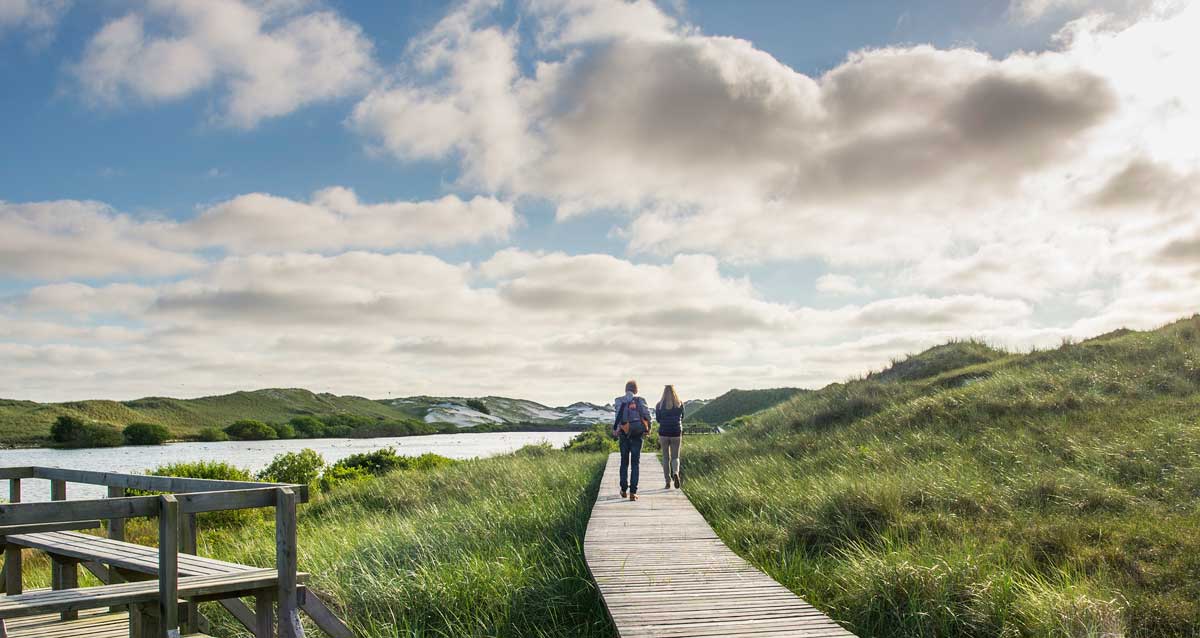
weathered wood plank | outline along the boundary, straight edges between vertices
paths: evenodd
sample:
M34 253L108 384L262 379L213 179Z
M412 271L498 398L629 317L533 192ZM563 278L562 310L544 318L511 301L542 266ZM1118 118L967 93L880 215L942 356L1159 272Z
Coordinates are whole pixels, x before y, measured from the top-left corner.
M583 543L586 561L620 637L748 637L789 636L803 638L854 638L852 634L727 548L682 492L674 489L640 489L638 502L618 497L619 454L609 458ZM650 471L648 484L658 480Z

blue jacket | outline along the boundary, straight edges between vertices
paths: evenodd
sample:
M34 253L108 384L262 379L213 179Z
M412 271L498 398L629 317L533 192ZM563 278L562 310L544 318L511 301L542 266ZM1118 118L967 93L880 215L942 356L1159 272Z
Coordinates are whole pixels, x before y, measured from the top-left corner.
M615 415L613 427L614 432L617 431L622 422L623 412L626 405L632 401L636 400L639 412L643 419L650 423L652 417L649 408L645 400L641 397L637 397L630 392L626 392L625 396L616 398L614 402ZM622 432L620 436L625 436Z
M668 410L659 408L655 411L659 426L659 436L682 436L682 422L684 415L684 409L682 405L677 408Z

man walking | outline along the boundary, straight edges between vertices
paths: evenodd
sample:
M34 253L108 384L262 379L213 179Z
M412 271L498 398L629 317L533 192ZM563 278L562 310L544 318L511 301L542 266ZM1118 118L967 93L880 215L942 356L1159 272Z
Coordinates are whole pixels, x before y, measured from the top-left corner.
M637 396L638 387L636 381L631 380L626 383L624 396L616 398L614 405L616 414L613 426L613 435L618 438L621 457L620 474L621 497L636 501L639 477L640 455L644 436L649 432L651 416L647 403L642 397Z

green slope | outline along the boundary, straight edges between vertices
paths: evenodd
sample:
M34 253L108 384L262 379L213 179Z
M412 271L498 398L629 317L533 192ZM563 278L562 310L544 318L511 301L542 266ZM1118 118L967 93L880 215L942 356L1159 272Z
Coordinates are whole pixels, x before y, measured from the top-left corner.
M693 437L685 455L686 490L728 545L864 637L1055 636L1200 637L1200 315L1150 332L1119 331L1080 343L1022 355L1006 355L972 343L949 344L897 363L887 371L799 396L754 417L749 425L722 437Z
M779 388L775 389L749 390L735 389L705 403L693 412L685 411L685 420L690 421L721 425L739 417L755 413L786 401L804 390L793 388Z
M319 394L301 389L266 389L193 399L151 397L123 402L96 400L43 404L27 401L0 400L0 442L8 444L31 444L43 442L48 435L50 426L59 415L65 414L122 426L138 421L164 424L177 436L191 435L206 427L222 427L239 419L253 419L271 422L283 422L300 415L347 414L385 419L404 418L404 413L380 402L360 397Z

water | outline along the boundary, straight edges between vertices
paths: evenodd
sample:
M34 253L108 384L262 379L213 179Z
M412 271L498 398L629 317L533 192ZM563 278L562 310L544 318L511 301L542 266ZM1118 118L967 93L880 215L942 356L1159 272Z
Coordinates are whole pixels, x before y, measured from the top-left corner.
M504 432L500 433L467 433L363 439L310 439L267 441L237 441L206 443L194 442L169 444L161 446L130 446L114 448L69 450L42 448L0 450L0 467L23 466L41 466L124 473L142 473L168 463L206 460L227 462L256 472L267 466L276 455L308 448L316 450L329 464L353 454L394 446L400 455L414 456L430 452L457 459L483 457L510 452L528 444L546 442L560 448L576 434L572 432ZM22 501L43 501L49 499L49 480L25 479L22 483ZM67 487L69 499L100 498L106 495L106 487L71 483ZM0 497L8 498L7 485L3 485Z

